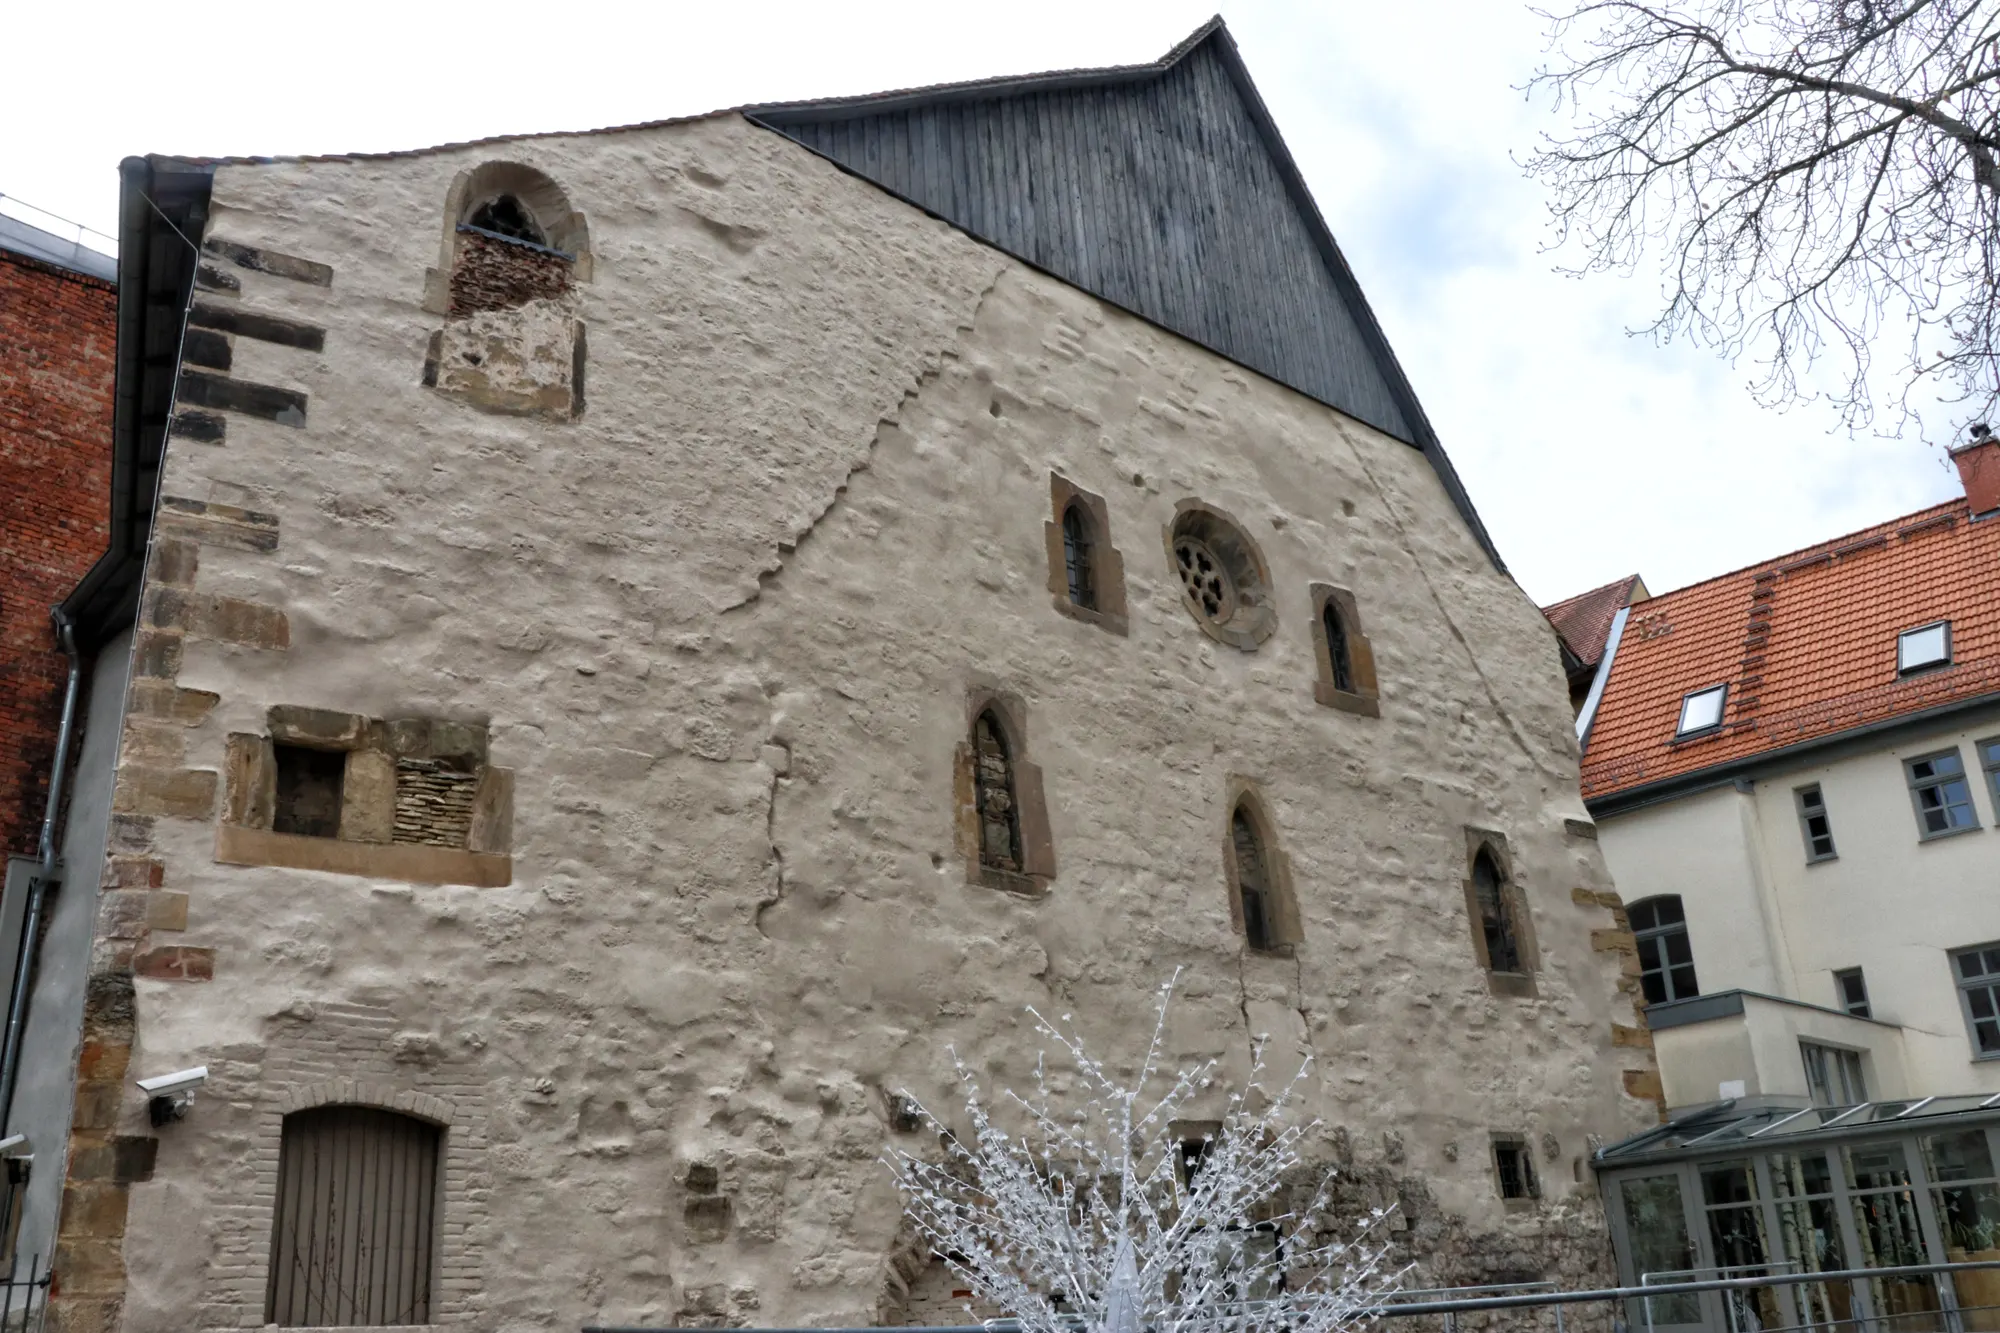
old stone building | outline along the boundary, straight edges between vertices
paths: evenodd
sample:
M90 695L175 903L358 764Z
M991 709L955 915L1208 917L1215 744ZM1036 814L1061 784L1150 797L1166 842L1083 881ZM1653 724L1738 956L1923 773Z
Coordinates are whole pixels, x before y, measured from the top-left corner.
M951 1045L999 1082L1029 1069L1028 1003L1060 1007L1105 1051L1142 1041L1158 984L1183 968L1172 1045L1241 1070L1256 1033L1313 1064L1311 1102L1355 1204L1398 1202L1397 1243L1436 1282L1601 1278L1609 1258L1587 1154L1655 1118L1651 1054L1633 1013L1630 941L1578 795L1576 747L1548 626L1503 570L1219 23L1152 65L366 157L128 162L127 293L154 336L189 311L178 361L120 363L136 401L174 404L139 605L122 741L112 785L57 1273L68 1327L137 1330L366 1323L564 1329L589 1321L790 1324L956 1319L950 1285L906 1240L881 1152L909 1131L897 1095L948 1103ZM157 1125L131 1080L202 1066L208 1081ZM159 457L165 410L120 444Z

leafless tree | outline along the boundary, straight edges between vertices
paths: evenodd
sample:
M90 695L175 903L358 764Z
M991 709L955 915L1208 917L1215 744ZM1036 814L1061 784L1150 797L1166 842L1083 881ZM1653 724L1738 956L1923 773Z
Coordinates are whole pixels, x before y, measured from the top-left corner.
M1524 165L1551 188L1559 237L1579 243L1586 257L1573 271L1633 270L1648 253L1664 250L1666 305L1649 332L1690 335L1732 357L1747 352L1763 364L1754 389L1766 403L1785 404L1825 392L1850 427L1869 424L1884 405L1913 411L1912 391L1927 383L1976 420L2000 408L2000 319L1996 319L1996 265L2000 265L2000 0L1585 0L1566 12L1550 13L1552 58L1528 87L1552 95L1571 126L1546 140ZM1907 348L1907 365L1874 367L1877 345Z

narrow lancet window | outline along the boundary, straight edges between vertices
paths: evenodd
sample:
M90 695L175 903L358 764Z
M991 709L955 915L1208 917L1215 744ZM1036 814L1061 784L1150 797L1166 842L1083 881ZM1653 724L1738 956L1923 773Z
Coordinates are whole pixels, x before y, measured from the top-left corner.
M1086 609L1096 610L1096 595L1092 571L1093 551L1089 521L1080 503L1073 501L1064 509L1062 523L1064 556L1069 598L1073 605Z
M1238 892L1246 941L1253 950L1268 951L1276 946L1267 862L1261 840L1248 813L1240 804L1233 813L1231 830Z
M1481 918L1481 925L1489 971L1518 974L1523 971L1520 948L1505 889L1505 881L1489 850L1481 848L1475 859L1473 869L1474 892Z
M982 865L1015 873L1021 870L1019 819L1015 796L1013 767L1004 734L990 710L980 714L974 726L973 753L980 833L980 858Z
M1348 693L1355 693L1355 681L1347 633L1337 605L1329 599L1323 609L1325 635L1334 690Z

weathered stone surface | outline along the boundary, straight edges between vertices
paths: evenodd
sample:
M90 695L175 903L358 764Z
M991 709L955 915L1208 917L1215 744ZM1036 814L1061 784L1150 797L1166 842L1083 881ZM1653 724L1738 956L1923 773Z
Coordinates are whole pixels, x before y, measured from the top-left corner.
M291 705L276 705L267 710L266 724L269 735L274 742L330 749L353 749L363 745L369 730L369 720L362 715Z
M271 739L252 733L234 733L227 738L224 766L226 800L223 819L226 824L267 830L273 824L276 790L276 768Z
M173 681L141 677L132 681L128 696L128 716L170 720L186 726L196 725L205 719L220 697L212 692L178 687Z
M133 970L138 976L167 981L208 981L213 978L215 958L214 949L173 945L156 945L137 954L133 960Z
M219 775L212 770L146 768L135 765L121 765L115 781L113 807L117 812L144 815L158 815L187 819L207 819L213 815Z
M284 612L276 607L233 597L213 595L198 595L188 599L186 628L189 636L268 649L285 649L290 645L289 622Z
M377 750L354 750L347 755L342 792L340 838L348 840L378 844L392 842L395 830L396 800L396 760L388 753Z

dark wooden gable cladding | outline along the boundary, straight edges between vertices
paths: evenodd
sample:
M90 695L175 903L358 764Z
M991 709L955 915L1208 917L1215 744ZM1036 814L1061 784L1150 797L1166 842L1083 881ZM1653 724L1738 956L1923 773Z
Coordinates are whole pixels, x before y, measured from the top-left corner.
M1009 79L852 99L748 108L747 116L1009 254L1424 450L1482 548L1499 568L1502 564L1276 131L1224 26L1214 19L1156 64Z

